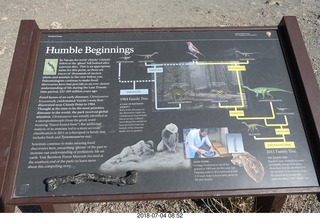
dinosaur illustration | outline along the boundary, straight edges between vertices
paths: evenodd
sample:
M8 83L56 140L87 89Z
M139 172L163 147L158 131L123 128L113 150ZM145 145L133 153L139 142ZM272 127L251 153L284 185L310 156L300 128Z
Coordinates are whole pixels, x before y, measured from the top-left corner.
M157 52L155 52L151 54L146 54L142 55L138 54L133 54L136 56L140 56L145 58L143 59L148 59L152 57L157 54L159 53Z
M242 124L246 125L248 129L247 132L254 132L255 130L259 132L259 129L256 127L265 127L265 126L258 124L247 124L246 122L242 122Z
M257 53L259 52L250 52L252 53L240 52L239 50L235 50L235 52L240 54L245 57L251 57L249 56Z
M173 101L177 101L177 99L181 99L183 97L189 92L191 91L189 90L184 90L181 88L173 88L169 90L165 93L166 96L169 95L175 100Z
M266 95L271 97L272 100L273 98L273 96L269 93L272 92L283 92L292 93L292 92L285 90L277 88L267 87L262 87L250 88L246 86L241 86L244 88L248 89L248 90L253 92L257 95L255 96L258 97L260 93L262 95L262 99L264 99Z

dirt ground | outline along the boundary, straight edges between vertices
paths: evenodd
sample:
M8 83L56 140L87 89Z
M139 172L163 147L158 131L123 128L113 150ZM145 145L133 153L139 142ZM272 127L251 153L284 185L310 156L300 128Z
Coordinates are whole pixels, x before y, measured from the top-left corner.
M53 1L45 0L40 1L36 0L0 0L0 107L1 109L10 68L20 21L25 18L35 20L41 29L52 28L108 28L163 27L224 26L274 26L278 24L283 16L296 16L299 23L318 83L320 82L320 73L319 69L320 61L320 0L282 0L276 1L268 0L231 0L227 1L189 0L164 0L160 1L150 0L143 0L137 1L129 0L57 0ZM204 202L189 200L175 201L121 202L120 203L82 204L73 206L75 212L152 212L156 211L173 212L202 212L207 211ZM313 194L302 196L289 196L282 212L320 212L320 205ZM248 199L244 199L244 203L249 203Z

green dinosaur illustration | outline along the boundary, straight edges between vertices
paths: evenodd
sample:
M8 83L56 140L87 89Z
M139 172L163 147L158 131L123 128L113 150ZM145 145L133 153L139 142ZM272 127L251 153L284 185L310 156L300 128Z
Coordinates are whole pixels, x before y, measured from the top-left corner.
M267 87L262 87L250 88L246 86L241 86L244 88L248 89L248 90L253 92L257 95L255 96L258 97L260 93L262 95L262 99L266 98L265 97L265 95L270 96L273 100L273 96L269 93L272 92L283 92L292 93L292 92L285 90L277 88Z
M181 88L173 88L169 90L165 93L166 96L169 95L175 100L173 101L177 101L177 99L181 99L183 97L189 92L191 91L189 90L184 90Z
M256 127L265 127L265 126L258 124L247 124L246 122L242 122L242 124L246 125L248 129L247 132L254 132L255 130L259 132L259 129Z

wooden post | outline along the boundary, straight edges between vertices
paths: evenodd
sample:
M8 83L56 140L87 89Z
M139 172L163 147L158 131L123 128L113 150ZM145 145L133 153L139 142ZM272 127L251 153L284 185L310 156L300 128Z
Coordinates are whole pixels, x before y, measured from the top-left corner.
M2 203L1 202L0 208L0 212L12 213L15 212L15 206L13 205L5 205Z
M40 206L43 213L72 213L73 211L70 204L52 204L50 205L42 205Z
M282 207L286 199L286 195L279 195L275 196L263 196L257 197L257 206L258 212L262 213L267 212L273 212L273 213L277 212L281 212Z
M22 100L24 96L24 89L27 72L29 71L31 53L36 33L39 29L35 21L31 20L25 20L21 22L18 37L12 63L17 63L11 67L2 109L0 117L0 212L12 211L12 206L6 206L6 196L4 193L8 192L5 186L11 183L7 181L7 174L11 174L8 166L9 156L15 145L13 145L14 137L19 122Z

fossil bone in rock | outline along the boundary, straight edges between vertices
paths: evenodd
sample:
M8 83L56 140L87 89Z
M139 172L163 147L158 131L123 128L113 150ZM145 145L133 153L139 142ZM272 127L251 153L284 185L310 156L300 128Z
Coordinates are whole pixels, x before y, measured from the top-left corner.
M247 173L252 179L258 183L260 183L262 180L264 176L264 168L260 161L256 159L257 158L247 152L243 152L245 153L236 153L232 154L233 158L231 161L234 165L237 165L244 168Z

